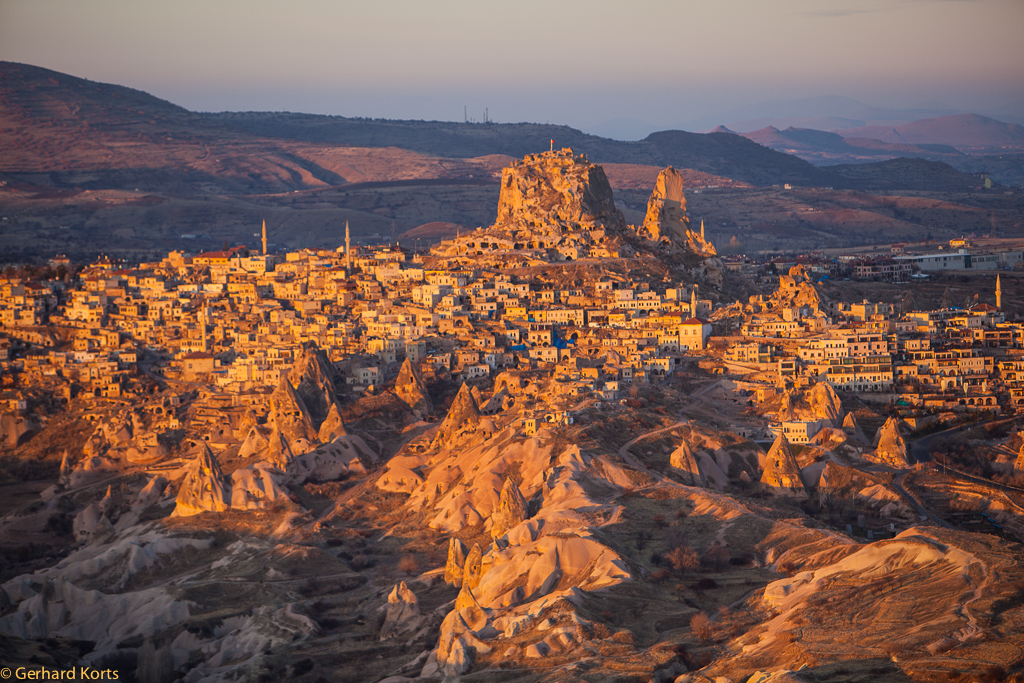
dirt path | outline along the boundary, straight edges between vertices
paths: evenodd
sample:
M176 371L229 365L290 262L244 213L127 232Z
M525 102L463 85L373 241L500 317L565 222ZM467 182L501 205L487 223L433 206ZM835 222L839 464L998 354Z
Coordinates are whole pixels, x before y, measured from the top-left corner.
M629 452L629 448L638 442L652 436L688 425L690 421L685 419L669 426L656 429L636 437L628 442L619 449L618 454L625 462L638 469L643 471L647 471L647 467L634 458ZM650 472L653 475L658 473Z

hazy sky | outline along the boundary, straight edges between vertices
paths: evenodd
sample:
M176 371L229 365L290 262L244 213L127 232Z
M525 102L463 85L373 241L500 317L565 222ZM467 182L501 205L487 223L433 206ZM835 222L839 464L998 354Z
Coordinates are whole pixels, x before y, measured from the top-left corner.
M631 0L520 0L464 2L460 0L289 0L0 0L0 59L30 63L94 80L136 87L194 110L284 110L372 117L461 120L465 104L471 116L480 119L486 106L494 121L548 121L593 130L612 119L640 119L656 127L682 127L717 113L758 102L835 95L854 98L875 106L903 108L938 103L979 112L1015 104L1024 111L1024 0Z

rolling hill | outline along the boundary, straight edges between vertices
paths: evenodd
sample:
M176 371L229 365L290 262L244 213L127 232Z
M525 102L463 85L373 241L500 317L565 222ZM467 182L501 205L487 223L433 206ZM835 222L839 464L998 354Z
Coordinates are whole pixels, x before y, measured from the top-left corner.
M752 187L842 188L886 192L909 190L972 192L979 180L940 164L933 167L865 164L855 171L820 167L726 130L703 134L673 130L654 133L640 141L624 142L586 134L566 126L527 123L497 124L375 120L276 112L196 113L137 90L91 81L28 65L0 61L0 251L15 261L59 253L87 255L103 250L132 260L181 248L191 251L250 241L261 220L266 218L273 243L286 248L338 245L347 219L357 240L374 241L402 235L430 241L457 227L487 225L494 220L501 169L511 160L546 149L549 141L587 154L592 161L607 166L609 178L629 210L641 215L658 170L671 165L681 170L689 187L718 188L740 203ZM830 145L865 149L852 140L822 134ZM815 133L780 131L779 135L813 137ZM843 223L844 233L859 226ZM807 247L819 238L809 233Z

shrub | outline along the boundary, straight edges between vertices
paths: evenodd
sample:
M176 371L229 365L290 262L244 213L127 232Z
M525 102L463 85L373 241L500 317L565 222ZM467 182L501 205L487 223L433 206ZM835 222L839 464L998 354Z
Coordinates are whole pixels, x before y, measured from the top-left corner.
M357 570L365 569L370 566L370 562L368 558L363 554L358 554L354 556L350 562L352 569Z
M417 572L419 568L418 562L415 556L411 554L405 554L400 560L398 566L399 570L407 573L408 574L413 574Z
M691 633L702 643L709 641L712 635L712 631L710 621L705 613L701 612L694 615L690 622Z
M729 553L723 546L714 546L707 551L701 559L701 564L720 572L729 562L730 558Z
M661 568L652 573L651 577L654 582L658 583L662 583L670 578L670 573L667 569Z
M695 568L699 565L699 559L696 551L688 546L679 546L668 554L667 558L672 567L677 571L682 572Z

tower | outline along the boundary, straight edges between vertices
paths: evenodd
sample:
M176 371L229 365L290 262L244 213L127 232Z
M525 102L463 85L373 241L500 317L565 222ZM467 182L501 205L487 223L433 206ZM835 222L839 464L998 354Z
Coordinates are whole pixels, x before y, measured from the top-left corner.
M267 254L267 234L266 229L265 218L262 223L262 252L265 257Z
M995 290L996 300L996 307L1001 310L1001 301L1002 291L1001 286L1000 275L997 274L997 278Z
M346 219L345 240L346 268L349 271L351 271L351 245L350 238L349 223Z
M205 300L200 310L199 328L201 343L201 352L207 353L206 324L207 318Z
M697 296L697 285L695 284L691 291L691 309L690 311L692 319L697 317L697 305L698 301Z

